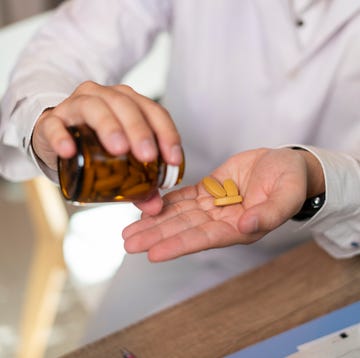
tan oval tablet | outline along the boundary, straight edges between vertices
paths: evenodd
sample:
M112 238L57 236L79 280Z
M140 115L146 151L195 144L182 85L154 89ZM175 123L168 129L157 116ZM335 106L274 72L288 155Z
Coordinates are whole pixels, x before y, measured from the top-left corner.
M227 179L223 182L223 186L226 192L227 196L236 196L240 193L239 192L238 188L236 184L231 178Z
M214 201L214 205L217 206L224 206L231 205L239 203L241 203L243 199L241 195L237 195L235 196L230 196L219 198L215 198Z
M226 196L226 192L222 185L215 179L211 177L206 177L204 178L203 178L202 182L207 192L216 198L221 198Z

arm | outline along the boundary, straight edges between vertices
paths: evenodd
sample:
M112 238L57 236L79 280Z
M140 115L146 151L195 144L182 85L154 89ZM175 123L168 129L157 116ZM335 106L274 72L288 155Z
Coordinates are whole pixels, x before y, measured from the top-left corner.
M74 149L64 128L70 123L86 122L97 130L105 146L113 153L118 153L132 148L140 160L156 156L155 135L159 141L161 150L165 158L170 162L176 163L179 158L173 157L170 152L173 147L179 144L179 138L175 128L167 112L157 105L126 87L116 85L129 68L145 54L157 33L167 28L169 19L169 9L166 1L122 1L110 0L105 3L98 0L74 0L64 4L34 38L21 56L13 74L10 85L2 104L2 145L11 156L3 158L1 172L11 179L20 180L34 175L38 172L33 164L32 170L19 170L20 162L30 164L29 158L31 154L50 177L55 180L54 163L56 155L70 156ZM123 123L122 118L129 112L130 123ZM146 148L140 148L143 141L148 144ZM157 122L153 121L154 116L162 118ZM161 136L162 131L166 131L168 136ZM135 131L131 130L135 125L139 130ZM32 153L31 142L36 152Z
M125 248L130 252L147 251L151 261L163 261L179 256L211 248L227 246L235 244L248 244L258 240L294 216L300 209L307 198L326 192L326 199L322 208L309 220L297 222L297 229L305 228L310 229L319 245L335 258L351 257L360 253L360 193L358 189L360 182L360 164L354 157L347 154L303 145L306 150L296 151L286 148L274 150L258 150L240 153L230 159L211 174L220 181L230 177L237 183L244 198L243 203L223 208L214 207L212 198L204 189L201 183L181 189L165 195L165 208L159 215L152 217L143 214L143 219L124 229Z
M300 228L307 228L311 230L317 243L332 256L336 258L343 258L352 257L360 253L360 194L359 190L360 180L360 163L356 154L351 155L348 153L332 151L314 147L306 147L313 155L317 157L323 169L326 189L326 199L323 207L313 218L303 223L299 223Z

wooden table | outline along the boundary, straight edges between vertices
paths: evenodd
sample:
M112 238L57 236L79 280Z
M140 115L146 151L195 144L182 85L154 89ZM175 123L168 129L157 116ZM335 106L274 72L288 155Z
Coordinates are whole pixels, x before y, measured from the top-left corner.
M346 260L336 260L331 258L313 242L309 242L290 251L265 265L234 278L212 289L93 343L65 356L66 358L121 357L120 347L125 346L140 358L153 357L167 358L186 357L222 357L317 317L354 302L360 299L360 257Z

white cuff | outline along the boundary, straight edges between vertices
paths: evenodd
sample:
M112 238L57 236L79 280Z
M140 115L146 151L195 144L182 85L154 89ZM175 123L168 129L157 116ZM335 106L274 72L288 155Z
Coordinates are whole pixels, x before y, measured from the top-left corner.
M315 242L331 256L338 259L343 259L350 258L356 256L360 254L360 245L356 242L354 242L353 246L346 248L347 247L342 247L335 243L334 241L330 240L320 233L315 234Z
M295 145L312 153L320 162L324 172L326 192L326 197L324 205L312 218L305 222L299 223L298 229L307 229L311 230L318 244L332 256L338 258L352 257L360 253L360 192L358 189L360 186L360 164L352 157L344 153L335 152L310 146Z
M32 133L36 122L45 109L57 106L61 102L69 95L63 94L52 94L50 95L37 95L31 100L27 98L19 99L12 110L11 118L8 122L8 125L4 133L3 140L4 144L16 147L20 149L27 154L29 146L31 142Z
M26 98L20 100L15 104L2 139L5 148L11 155L2 157L1 173L10 180L23 180L33 176L38 175L42 172L54 182L58 182L56 172L50 169L35 156L31 147L31 140L34 127L38 119L45 109L56 106L65 99L69 95L59 93L48 95L37 95L31 101ZM26 167L22 167L22 163L27 163ZM29 165L32 160L33 168ZM14 159L15 154L17 159Z

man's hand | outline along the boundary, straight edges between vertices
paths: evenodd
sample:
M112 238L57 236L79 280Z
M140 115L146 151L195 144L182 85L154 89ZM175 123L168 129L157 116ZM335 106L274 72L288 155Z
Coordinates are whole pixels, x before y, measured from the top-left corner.
M324 192L324 179L321 166L317 159L307 151L284 148L282 149L259 149L245 152L235 155L214 171L211 175L221 182L228 178L233 179L237 184L244 199L242 203L223 207L216 207L213 203L214 198L206 191L201 183L174 191L164 196L164 208L157 216L143 215L142 219L126 228L123 232L126 250L131 253L148 251L148 256L151 261L163 261L207 249L227 246L235 244L249 244L259 239L285 222L296 214L302 206L306 198Z
M169 114L162 106L139 94L129 87L124 85L112 86L102 86L90 81L80 85L71 96L54 108L44 111L35 126L32 137L32 145L36 154L49 168L56 169L57 156L68 158L75 154L75 145L66 127L83 123L94 129L105 148L113 155L120 155L131 150L137 159L141 161L152 161L157 157L158 147L165 161L173 165L179 165L182 159L180 137Z

